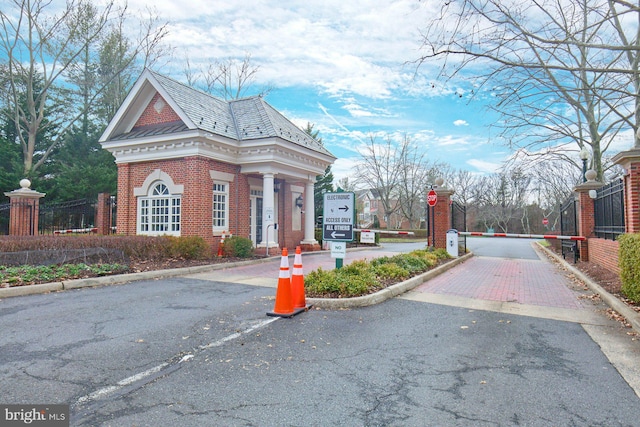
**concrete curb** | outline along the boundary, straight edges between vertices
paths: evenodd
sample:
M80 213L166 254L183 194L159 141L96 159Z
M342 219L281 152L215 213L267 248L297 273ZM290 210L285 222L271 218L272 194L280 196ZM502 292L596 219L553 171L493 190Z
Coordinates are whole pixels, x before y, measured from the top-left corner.
M616 297L608 292L599 285L593 281L586 275L549 249L537 243L533 247L544 251L545 253L559 262L569 271L577 277L583 282L595 293L597 293L608 306L623 316L636 332L640 333L640 314L630 308Z
M316 307L327 309L339 309L361 307L377 304L404 293L420 285L426 281L443 273L472 257L474 253L469 253L443 265L439 266L420 275L409 279L405 281L391 286L372 294L358 297L348 298L306 298L306 302Z

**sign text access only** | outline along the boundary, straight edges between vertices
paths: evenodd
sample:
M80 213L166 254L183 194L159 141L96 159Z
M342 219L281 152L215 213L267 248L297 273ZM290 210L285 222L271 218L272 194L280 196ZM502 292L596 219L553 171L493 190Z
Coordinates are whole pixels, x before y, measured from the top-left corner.
M354 237L353 229L354 227L355 193L351 192L338 192L336 193L324 193L323 208L323 240L328 241L353 241Z

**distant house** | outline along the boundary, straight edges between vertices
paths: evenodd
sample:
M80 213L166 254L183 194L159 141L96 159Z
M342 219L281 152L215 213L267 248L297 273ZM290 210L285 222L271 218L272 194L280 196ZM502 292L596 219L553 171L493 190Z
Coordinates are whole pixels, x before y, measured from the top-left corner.
M118 168L118 197L117 230L122 234L202 236L216 249L223 234L247 237L259 248L303 245L307 250L320 247L314 237L314 185L316 176L321 174L336 159L329 151L258 96L227 101L212 96L146 69L142 74L100 138L103 147L114 155Z
M360 190L356 194L356 204L358 211L358 224L359 228L406 229L410 228L410 224L407 218L406 219L397 208L395 212L386 217L380 193L377 189ZM398 200L391 200L392 204L397 205Z

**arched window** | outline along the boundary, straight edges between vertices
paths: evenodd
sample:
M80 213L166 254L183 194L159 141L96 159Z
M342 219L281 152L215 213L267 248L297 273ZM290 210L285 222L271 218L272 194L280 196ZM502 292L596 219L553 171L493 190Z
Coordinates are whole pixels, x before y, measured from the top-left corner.
M181 203L181 195L171 195L168 187L162 181L151 185L147 197L138 197L138 233L150 235L180 235Z

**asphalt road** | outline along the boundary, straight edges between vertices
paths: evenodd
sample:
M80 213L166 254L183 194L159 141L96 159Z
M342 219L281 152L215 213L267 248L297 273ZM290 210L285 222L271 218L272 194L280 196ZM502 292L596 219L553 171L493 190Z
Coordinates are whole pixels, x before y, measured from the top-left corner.
M480 237L467 237L466 240L468 250L479 256L502 258L529 259L537 260L538 256L531 246L533 239L517 238L502 238Z
M397 299L361 309L327 311L314 309L288 320L265 316L273 307L274 287L225 282L225 274L217 272L210 275L157 280L0 300L0 386L2 403L70 403L73 426L444 426L548 426L581 425L637 426L640 399L588 332L591 325ZM600 332L621 340L631 341L616 323L603 321Z

